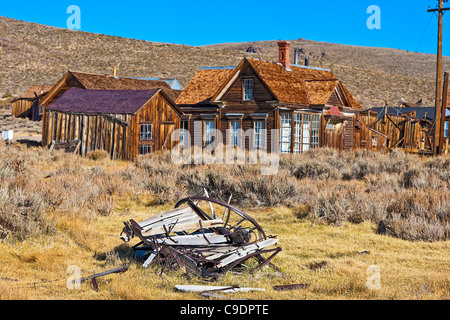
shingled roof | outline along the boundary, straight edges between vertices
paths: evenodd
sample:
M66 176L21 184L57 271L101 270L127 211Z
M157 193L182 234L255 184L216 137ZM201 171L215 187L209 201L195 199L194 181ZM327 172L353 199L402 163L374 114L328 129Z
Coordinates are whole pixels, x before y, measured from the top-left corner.
M148 102L152 98L162 90L160 89L146 90L89 90L78 88L71 88L58 99L47 107L47 110L55 111L76 113L97 114L107 113L108 114L134 114Z
M209 102L209 100L216 92L227 79L232 72L233 72L234 68L207 68L203 69L199 69L183 91L182 92L176 101L177 104L181 105L185 104L192 105L198 104L204 102Z
M292 65L290 69L286 69L281 63L276 63L255 59L246 59L239 66L243 67L247 62L255 71L280 102L309 105L325 105L329 100L332 94L337 87L342 90L349 107L355 109L363 109L360 105L334 74L330 70L318 68L296 66Z
M211 102L219 102L222 96L228 89L232 85L237 74L246 67L252 68L262 81L273 94L280 103L285 103L305 105L326 105L335 90L340 91L345 104L354 109L362 109L362 107L344 86L336 76L329 70L317 68L293 66L288 70L280 63L274 63L256 59L244 58L241 62L234 70L230 69L202 69L198 71L186 87L179 97L176 102L182 105L192 105Z

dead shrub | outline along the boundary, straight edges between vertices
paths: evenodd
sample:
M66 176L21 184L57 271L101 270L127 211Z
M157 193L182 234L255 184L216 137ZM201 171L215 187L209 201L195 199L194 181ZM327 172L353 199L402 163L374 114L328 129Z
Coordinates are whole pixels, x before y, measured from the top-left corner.
M104 150L94 150L96 151L92 151L88 152L86 156L87 158L95 161L108 159L110 156L108 152Z

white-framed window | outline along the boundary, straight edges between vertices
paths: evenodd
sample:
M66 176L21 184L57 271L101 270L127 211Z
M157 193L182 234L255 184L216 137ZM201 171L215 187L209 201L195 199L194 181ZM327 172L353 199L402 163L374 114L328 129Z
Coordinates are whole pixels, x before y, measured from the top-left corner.
M302 143L302 152L305 152L310 150L311 146L310 147L311 141L311 115L307 114L305 114L303 118L302 129L303 134Z
M264 139L265 121L260 120L256 120L255 122L254 120L254 147L259 148L263 147L264 145Z
M292 121L292 114L288 113L285 113L280 115L280 152L283 153L290 153L291 151L291 143Z
M152 146L150 145L140 145L139 152L140 155L143 155L152 153Z
M183 145L185 144L188 139L187 140L187 136L189 133L189 121L185 120L187 121L181 121L181 125L180 144Z
M303 114L294 113L294 153L296 154L301 152L302 148L302 126Z
M448 138L449 136L449 123L450 123L448 120L446 123L445 121L444 133L444 137Z
M289 114L280 114L280 134L281 138L280 145L280 151L283 153L290 153L292 147L294 154L302 153L319 147L320 123L320 115L297 113ZM291 145L291 133L293 133L293 140Z
M244 101L251 101L253 100L254 84L254 80L251 78L244 78L243 81L243 87L244 91L243 98Z
M316 149L319 148L319 142L320 122L320 116L318 115L312 115L311 134L311 147L312 149Z
M240 130L241 124L239 120L231 120L230 123L230 134L229 132L230 138L230 144L233 146L240 146Z
M205 121L204 122L204 138L205 146L207 146L214 142L214 138L215 122L212 120L207 120Z
M140 129L140 140L142 141L151 140L153 139L152 134L152 124L141 124Z

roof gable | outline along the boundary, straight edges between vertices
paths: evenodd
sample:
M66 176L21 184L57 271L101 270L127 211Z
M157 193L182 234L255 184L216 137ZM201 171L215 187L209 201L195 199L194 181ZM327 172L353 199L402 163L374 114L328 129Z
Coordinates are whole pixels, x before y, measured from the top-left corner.
M288 103L304 105L326 105L329 101L334 91L337 91L339 96L347 106L356 109L362 109L358 102L354 99L348 91L330 70L308 67L292 66L289 71L281 63L275 63L254 59L250 59L244 58L237 68L229 76L216 93L211 100L216 102L221 101L223 97L236 80L240 72L248 66L252 68L266 86L280 103Z
M329 103L331 98L333 94L336 94L336 88L338 84L338 80L326 80L322 81L318 80L314 80L310 81L305 81L305 84L310 104L315 105L324 105Z
M231 86L227 86L227 88L223 95L221 95L221 99L226 105L228 101L229 102L242 102L243 98L243 79L253 79L253 86L254 92L252 101L271 101L275 99L275 97L271 91L264 82L256 71L248 65L245 65L239 72L237 77L233 77L234 81Z

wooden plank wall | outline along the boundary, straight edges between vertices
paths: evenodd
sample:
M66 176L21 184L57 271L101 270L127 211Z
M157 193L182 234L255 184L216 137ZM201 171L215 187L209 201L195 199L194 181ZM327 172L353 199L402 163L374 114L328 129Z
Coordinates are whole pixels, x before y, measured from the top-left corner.
M427 152L431 147L432 132L430 133L432 122L425 119L417 119L415 113L399 115L387 115L379 120L377 114L365 112L357 114L355 118L358 123L360 128L355 135L355 144L356 148L365 148L377 151L386 151L398 148L402 149L407 152L412 153Z
M46 111L46 136L48 137L49 145L54 141L58 143L65 143L75 141L80 141L80 146L77 152L85 157L90 151L101 150L106 150L110 155L111 159L124 160L131 160L131 156L128 151L130 150L131 134L129 123L130 115L111 115L101 114L93 115L68 113L53 111Z
M16 101L11 104L12 108L12 116L16 117L31 117L32 113L32 111L33 101L20 99Z
M354 120L353 118L347 117L346 119L332 120L328 117L322 117L321 133L321 147L324 147L336 149L342 151L344 150L349 151L354 149L355 141L356 141L355 137ZM331 121L336 124L334 129L327 129L327 125Z
M163 150L171 150L178 142L172 142L171 135L175 130L181 128L181 115L176 112L167 99L165 99L163 95L158 94L139 110L130 120L130 129L132 133L130 139L130 146L127 146L129 154L132 159L139 155L141 145L152 145L152 152ZM153 129L151 140L143 141L140 140L140 124L151 124Z

